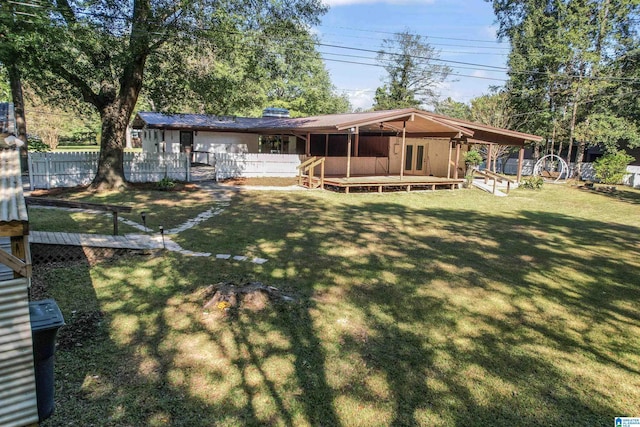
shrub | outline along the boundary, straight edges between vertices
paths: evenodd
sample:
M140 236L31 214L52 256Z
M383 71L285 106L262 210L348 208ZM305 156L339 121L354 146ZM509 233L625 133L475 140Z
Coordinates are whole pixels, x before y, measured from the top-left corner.
M622 181L626 173L627 165L635 159L624 151L617 151L605 155L597 159L594 163L595 175L600 181L606 184L613 185L622 183Z
M474 174L474 170L483 160L481 155L478 151L474 150L469 150L464 155L464 161L467 166L467 170L465 175L466 183L466 188L470 188L473 181Z
M483 159L481 155L478 151L474 150L469 150L471 151L467 151L464 155L464 160L467 165L474 167L478 165L482 162Z
M528 176L530 177L526 177L521 180L520 186L527 189L536 190L542 189L544 183L544 179L542 177L538 176Z
M28 140L28 150L32 152L46 152L51 151L50 147L40 139L30 138Z
M174 182L171 178L165 177L163 179L157 182L156 186L159 190L164 191L169 191L173 189L176 185L175 180Z

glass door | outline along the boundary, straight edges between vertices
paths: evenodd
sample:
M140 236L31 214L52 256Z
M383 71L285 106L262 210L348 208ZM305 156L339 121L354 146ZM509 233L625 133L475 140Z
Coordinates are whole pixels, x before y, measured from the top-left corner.
M406 145L404 171L406 174L417 175L426 175L426 143L410 143Z

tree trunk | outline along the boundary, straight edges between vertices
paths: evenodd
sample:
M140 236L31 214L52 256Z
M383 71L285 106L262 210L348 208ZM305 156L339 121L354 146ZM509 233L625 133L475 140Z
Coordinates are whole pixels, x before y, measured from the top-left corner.
M576 122L578 103L577 101L578 95L576 91L576 96L574 101L571 119L570 128L570 133L568 145L568 149L566 161L569 166L569 170L571 170L571 156L574 139ZM569 173L568 178L572 178L575 174L575 170L574 173Z
M581 176L581 171L582 163L584 156L586 145L584 141L580 141L577 148L576 155L576 159L575 164L576 164L574 177L575 175L579 180Z
M128 117L121 113L119 106L119 100L116 101L107 106L100 111L101 121L101 135L100 152L97 172L92 183L92 188L99 190L118 189L126 186L126 180L124 174L123 156L124 150Z
M87 101L94 104L100 113L102 123L101 146L97 173L91 185L92 189L103 190L119 189L126 186L123 161L126 138L127 126L142 87L144 67L150 50L150 43L148 27L151 6L148 0L136 0L133 4L134 8L129 50L130 56L119 79L119 91L107 81L101 88L100 94L93 96L89 92Z
M14 105L14 114L16 126L16 137L23 141L25 145L20 149L21 159L21 167L23 171L27 169L27 163L26 161L28 149L28 143L26 123L26 119L24 109L24 103L20 71L17 65L12 63L13 64L7 64L7 68L12 96L12 101Z

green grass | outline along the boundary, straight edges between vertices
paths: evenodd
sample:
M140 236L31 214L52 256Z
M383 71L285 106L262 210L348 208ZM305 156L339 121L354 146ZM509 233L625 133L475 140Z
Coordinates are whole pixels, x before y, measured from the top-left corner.
M56 199L126 206L133 207L132 212L118 215L142 224L141 213L146 211L146 221L149 228L155 230L161 225L167 230L180 225L201 213L211 208L213 204L211 196L204 192L191 190L166 192L152 189L141 189L134 188L124 191L118 191L98 193L87 191L65 190L60 193L47 196ZM113 234L113 222L111 213L104 213L72 212L61 209L45 209L32 206L29 210L30 229L41 231L78 232L101 234ZM140 233L137 229L120 222L119 227L119 234L132 233Z
M612 196L568 187L548 185L540 192L517 190L504 199L474 190L400 194L362 194L249 192L236 194L224 212L175 238L186 249L258 256L270 259L264 265L167 254L153 258L130 257L90 267L82 265L48 271L45 278L71 326L78 312L100 309L105 315L94 336L78 348L58 350L56 365L56 415L43 426L66 425L234 426L239 425L447 426L454 425L612 425L615 415L637 416L640 393L640 228L637 221L640 192L625 189ZM224 280L259 280L298 296L297 303L272 305L261 311L242 311L235 320L223 320L203 309L205 286Z

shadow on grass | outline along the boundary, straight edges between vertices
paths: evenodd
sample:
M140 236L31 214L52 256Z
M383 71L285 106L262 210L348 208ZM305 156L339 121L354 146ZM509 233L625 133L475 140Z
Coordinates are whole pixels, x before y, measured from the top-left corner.
M619 186L615 187L615 191L609 191L604 187L600 186L593 190L585 190L611 199L623 202L634 204L640 204L640 191L636 190L629 189L628 187Z
M611 390L615 383L637 384L640 346L634 334L640 329L640 315L632 302L640 300L640 266L637 262L640 228L529 210L507 215L440 208L420 209L379 200L359 206L339 197L324 201L306 197L257 197L239 193L226 213L189 232L205 235L209 239L193 240L193 250L250 252L270 260L262 266L171 256L149 260L128 260L92 269L90 280L94 285L81 290L108 314L104 335L95 345L73 350L69 364L58 365L59 376L74 368L63 390L81 403L63 402L57 419L104 425L517 425L608 424L614 416L631 412L633 397L627 398ZM228 321L207 317L198 293L205 285L243 275L294 291L301 301L289 306L277 306Z

